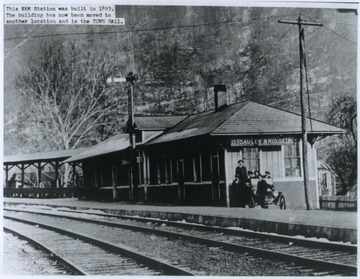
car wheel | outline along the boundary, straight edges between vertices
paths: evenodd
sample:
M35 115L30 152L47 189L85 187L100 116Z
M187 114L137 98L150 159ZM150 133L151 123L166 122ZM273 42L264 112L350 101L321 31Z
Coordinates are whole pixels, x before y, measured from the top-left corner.
M280 209L284 209L285 211L286 207L286 203L285 198L284 196L281 196L279 203L279 205Z

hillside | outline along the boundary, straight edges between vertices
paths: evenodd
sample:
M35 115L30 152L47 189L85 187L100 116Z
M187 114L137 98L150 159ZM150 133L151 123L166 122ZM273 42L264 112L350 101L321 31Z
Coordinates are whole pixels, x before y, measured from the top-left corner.
M298 27L278 23L279 19L295 21L300 13L304 20L322 22L325 27L306 27L305 32L310 100L312 116L325 122L333 100L344 95L356 96L357 16L352 12L345 13L332 9L257 8L247 7L206 7L122 6L117 8L117 16L126 18L126 26L19 26L9 25L5 26L4 116L5 154L40 151L54 148L42 131L39 123L34 122L26 113L27 104L16 88L16 78L22 75L24 69L41 60L42 50L54 43L73 44L85 51L93 51L109 54L123 76L131 71L139 74L140 80L135 87L135 108L137 113L147 114L151 113L174 114L199 112L213 107L213 85L221 83L227 85L231 103L248 99L297 112L299 111L299 66ZM121 87L123 106L120 114L126 116L126 89ZM91 137L96 139L96 134L92 133ZM94 143L84 141L84 145ZM124 122L119 120L119 127Z

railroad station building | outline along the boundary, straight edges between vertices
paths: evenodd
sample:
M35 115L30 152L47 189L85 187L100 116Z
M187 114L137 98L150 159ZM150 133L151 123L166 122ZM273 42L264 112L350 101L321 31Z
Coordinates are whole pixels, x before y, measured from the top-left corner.
M144 143L161 134L167 129L173 126L187 116L137 116L135 122L136 128L134 134L137 148L136 153L136 167L132 169L134 181L139 186L134 189L130 188L130 145L129 134L125 133L117 135L108 139L85 151L69 158L63 163L81 163L83 168L83 184L79 186L78 193L80 198L101 199L115 199L125 201L134 199L134 195L138 195L138 189L144 189L144 175L146 166L143 162L145 157L144 151L141 147L145 144Z
M135 116L133 134L135 138L133 149L130 145L129 136L130 128L128 123L125 133L114 137L64 161L65 162L82 162L84 175L83 196L90 198L111 198L119 200L133 200L139 202L151 202L201 205L232 206L231 187L238 160L243 159L247 170L271 173L273 183L277 190L283 192L288 208L306 208L304 184L301 131L301 116L296 114L251 101L245 101L230 105L216 96L215 109L188 116ZM319 206L319 188L317 174L316 142L324 137L346 132L342 129L316 120L307 120L308 127L313 127L308 132L308 155L310 202L312 209Z

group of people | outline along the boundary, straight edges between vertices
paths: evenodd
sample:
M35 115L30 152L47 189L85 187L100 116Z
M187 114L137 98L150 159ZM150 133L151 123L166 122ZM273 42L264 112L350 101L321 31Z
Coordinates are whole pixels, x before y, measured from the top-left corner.
M270 172L266 171L265 175L261 175L259 171L255 170L254 172L251 171L247 172L246 168L243 160L239 160L236 168L235 179L232 185L233 197L235 202L235 206L245 207L245 205L250 203L251 197L253 193L251 187L246 186L251 184L251 179L258 179L257 186L257 191L258 201L262 208L267 208L267 205L265 203L265 198L267 193L267 189L273 187L267 183L265 179L271 178Z

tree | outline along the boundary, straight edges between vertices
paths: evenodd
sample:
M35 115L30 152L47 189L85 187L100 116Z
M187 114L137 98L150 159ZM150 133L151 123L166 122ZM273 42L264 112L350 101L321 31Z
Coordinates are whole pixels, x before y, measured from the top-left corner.
M30 131L26 129L22 130L29 138L36 137L37 141L37 147L42 151L47 148L62 150L74 149L83 145L88 144L93 140L104 139L116 131L120 126L122 117L118 117L126 103L126 94L121 98L117 93L117 88L107 87L106 82L116 61L106 54L99 55L94 51L84 51L85 48L75 44L52 43L43 50L42 56L33 58L22 75L17 78L17 88L26 100L27 106L23 113L24 126L36 127ZM64 187L67 187L71 172L70 166L66 165L60 170L63 174Z
M346 134L338 136L329 146L329 151L327 159L328 163L337 174L341 183L341 188L337 194L342 195L346 194L350 190L355 190L357 179L357 118L356 97L350 96L343 96L338 98L333 102L333 106L328 115L328 121L347 130Z
M357 144L357 114L356 97L352 96L342 96L334 101L331 109L328 115L328 120L332 123L347 130L348 130L350 139L356 146Z
M71 43L66 45L59 43L52 43L44 49L41 56L30 61L26 72L17 78L17 88L26 99L28 120L39 123L43 131L44 139L48 141L52 147L61 150L73 149L79 147L92 135L96 137L106 137L106 133L112 132L117 123L115 116L117 116L121 106L124 106L125 99L117 95L118 90L106 86L106 81L113 67L114 61L106 54L98 55L93 51L86 51L80 46Z

